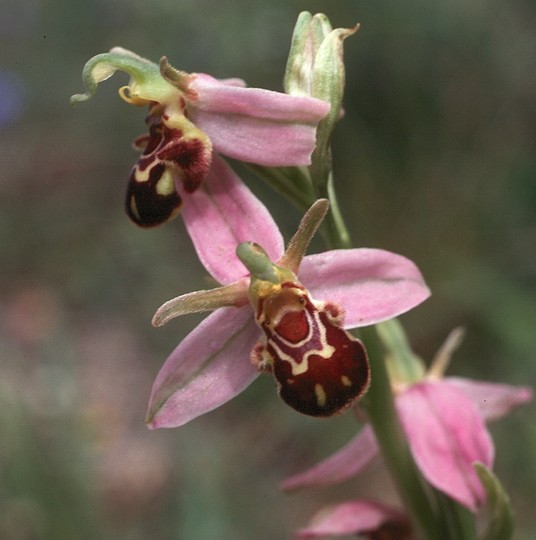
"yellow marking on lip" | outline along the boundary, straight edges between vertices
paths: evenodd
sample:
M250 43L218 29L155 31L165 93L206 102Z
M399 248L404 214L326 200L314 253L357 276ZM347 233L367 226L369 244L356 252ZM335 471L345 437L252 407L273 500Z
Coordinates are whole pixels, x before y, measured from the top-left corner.
M138 220L140 220L140 216L138 210L135 197L134 195L131 195L130 200L130 209L132 213L136 218Z
M344 386L349 387L352 385L352 381L345 375L341 376L341 381Z
M161 177L156 184L156 193L160 195L165 196L172 194L175 190L175 185L174 180L172 175L166 167Z
M323 387L320 383L317 383L314 388L315 393L318 406L321 408L325 406L327 399L327 397L325 391Z
M141 183L146 182L149 180L150 176L150 172L152 169L155 163L152 164L142 171L139 167L136 167L134 178L137 183Z

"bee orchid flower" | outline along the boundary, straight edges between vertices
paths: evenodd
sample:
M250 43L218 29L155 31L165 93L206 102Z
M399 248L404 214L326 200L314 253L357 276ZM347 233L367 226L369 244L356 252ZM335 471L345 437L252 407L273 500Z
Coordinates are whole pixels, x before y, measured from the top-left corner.
M284 252L281 234L268 212L259 214L261 206L242 184L235 184L237 200L230 195L227 208L219 197L211 197L201 191L194 193L195 215L205 217L189 221L190 233L204 266L222 286L211 290L188 293L165 303L155 314L153 324L158 327L179 315L195 312L214 311L180 343L165 362L154 383L146 422L150 428L177 427L223 404L244 390L261 371L273 373L280 396L285 402L300 412L314 416L329 416L346 409L365 392L369 382L368 360L363 344L344 329L374 324L396 316L416 306L430 295L418 268L405 257L379 249L334 250L305 257L305 250L328 209L327 200L317 201L303 217L297 232ZM215 239L210 236L229 227L224 217L237 204L244 217L243 230L228 230Z
M148 107L146 120L148 134L138 137L133 145L142 153L131 173L127 189L126 206L127 214L137 224L143 227L159 225L177 216L183 205L184 196L194 192L202 185L210 171L214 152L245 162L272 167L309 165L316 140L316 126L329 112L330 106L327 102L307 96L293 96L278 92L255 88L247 88L241 79L218 80L208 74L183 72L171 67L165 57L156 64L120 47L115 47L110 52L96 55L85 64L82 76L87 93L72 95L72 104L87 100L95 94L98 84L112 76L117 71L123 71L130 75L130 82L119 90L120 95L128 104Z

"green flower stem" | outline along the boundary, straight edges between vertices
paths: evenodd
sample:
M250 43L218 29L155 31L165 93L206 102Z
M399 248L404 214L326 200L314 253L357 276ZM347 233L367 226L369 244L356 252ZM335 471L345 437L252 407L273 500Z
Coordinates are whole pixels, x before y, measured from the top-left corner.
M332 170L331 151L324 145L320 144L317 137L317 146L311 157L312 161L308 169L316 198L327 198L330 203L330 208L328 213L320 230L325 240L328 247L332 249L348 249L353 247L349 233L339 208L334 186Z
M382 455L396 485L402 500L411 516L420 529L423 536L430 540L440 540L448 538L446 530L441 526L439 517L430 500L425 483L414 462L398 419L390 383L383 359L383 352L375 329L371 327L361 329L360 333L367 348L371 366L372 378L371 386L363 402L376 436Z
M440 491L434 490L435 494L444 524L444 528L448 530L449 534L448 538L459 540L477 540L476 531L474 518L470 511Z
M330 173L327 183L319 189L318 198L327 198L330 202L330 208L323 225L321 231L329 248L336 249L348 249L352 247L352 241L350 235L340 211L333 184L333 178Z

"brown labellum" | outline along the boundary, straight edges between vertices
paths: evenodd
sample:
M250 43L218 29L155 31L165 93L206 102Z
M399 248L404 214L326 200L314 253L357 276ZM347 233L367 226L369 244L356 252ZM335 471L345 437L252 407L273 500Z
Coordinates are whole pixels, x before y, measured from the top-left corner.
M147 180L137 180L137 167L133 170L127 187L126 204L126 211L131 220L139 226L145 228L161 225L177 216L182 206L182 201L174 186L172 175L164 163L158 162L148 170Z
M182 201L174 182L181 181L186 193L193 193L199 188L207 173L211 157L210 143L193 135L185 136L182 130L167 127L161 117L151 113L147 118L149 133L137 138L133 146L143 151L132 171L127 189L126 210L129 217L140 227L151 227L159 225L176 217L182 208Z
M257 313L257 321L265 334L252 353L252 361L261 369L272 371L275 378L281 398L289 405L303 414L324 417L341 412L353 404L367 390L370 379L370 371L366 351L362 343L341 327L343 312L337 305L313 301L304 287L300 283L286 282L281 285L280 289L265 298L260 298Z

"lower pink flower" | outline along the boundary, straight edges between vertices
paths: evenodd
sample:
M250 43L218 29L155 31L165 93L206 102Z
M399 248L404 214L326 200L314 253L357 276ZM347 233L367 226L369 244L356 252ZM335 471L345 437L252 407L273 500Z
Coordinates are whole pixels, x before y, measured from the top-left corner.
M491 469L493 464L494 446L484 422L506 415L513 409L526 403L532 399L531 388L453 378L437 380L424 380L411 386L396 396L396 407L413 456L424 477L435 487L475 513L485 500L485 491L473 467L476 461ZM378 454L379 450L372 429L367 424L355 438L333 455L310 469L287 479L281 486L286 490L294 490L307 487L324 486L344 481L360 473Z

